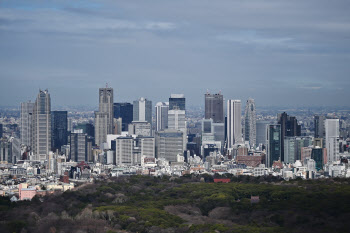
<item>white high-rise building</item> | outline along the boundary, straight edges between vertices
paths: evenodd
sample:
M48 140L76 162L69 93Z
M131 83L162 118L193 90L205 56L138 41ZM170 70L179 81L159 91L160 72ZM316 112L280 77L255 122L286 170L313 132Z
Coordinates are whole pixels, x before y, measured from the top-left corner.
M168 118L169 102L158 102L155 107L156 109L156 131L158 131L163 130L168 128Z
M325 130L326 146L327 152L328 162L331 162L339 160L339 119L326 119L325 122Z
M242 133L241 114L241 100L228 100L227 103L227 148L233 148L234 145L243 143Z
M21 114L20 128L21 144L28 146L31 146L32 140L31 136L32 136L33 113L34 107L34 103L28 102L24 102L26 103L21 103Z
M106 142L107 138L107 134L112 134L113 132L113 125L114 127L113 120L113 88L109 88L108 87L104 88L99 88L99 111L95 113L95 141L96 145L100 146L100 144Z
M256 146L256 112L255 103L254 99L250 98L247 101L245 109L244 129L244 139L245 141L249 141L251 147L252 146Z
M51 148L51 104L50 95L47 90L44 91L40 90L35 103L33 113L32 137L32 147L33 153L35 160L43 161L48 159L49 152Z
M182 130L186 131L186 123L185 114L185 110L173 109L175 110L169 110L168 113L168 129Z

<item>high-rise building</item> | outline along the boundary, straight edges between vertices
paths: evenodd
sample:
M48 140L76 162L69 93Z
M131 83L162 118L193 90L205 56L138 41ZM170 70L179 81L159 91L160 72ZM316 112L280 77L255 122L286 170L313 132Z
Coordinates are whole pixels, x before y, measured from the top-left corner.
M109 88L107 87L105 88L100 88L99 91L99 111L95 113L95 142L98 146L102 143L106 142L107 138L107 134L112 134L113 132L113 88Z
M168 111L168 129L182 130L186 131L186 123L185 114L185 110L181 110L174 108L176 109L171 110Z
M156 154L158 159L160 158L164 158L169 161L172 162L176 162L177 160L177 156L178 154L183 155L184 149L183 147L184 143L184 132L180 130L172 130L168 129L168 130L156 132Z
M316 169L317 171L322 170L323 170L324 158L324 153L323 155L324 150L323 148L317 147L316 148L312 148L311 157L314 161L315 159L316 165Z
M21 113L20 118L21 116L20 123L20 132L21 144L28 146L31 146L32 140L32 131L33 117L34 103L28 102L24 102L26 103L21 103Z
M152 125L152 101L146 99L142 97L140 99L133 102L133 121L146 121Z
M185 99L185 98L184 94L171 94L170 98L169 99L169 110L177 109L182 110L186 110Z
M122 131L128 131L128 126L133 120L133 104L125 102L126 103L114 103L114 118L119 119L117 118L122 118Z
M267 130L269 123L268 121L257 121L256 124L256 145L259 146L261 145L266 147L268 145L266 144L267 138ZM260 149L262 149L261 147Z
M224 136L225 131L225 127L224 123L213 123L213 119L203 119L202 124L202 145L214 145L214 143L221 153L223 150L224 143L225 139L225 134ZM202 150L203 152L203 148L202 146Z
M325 122L325 139L326 137L325 144L326 149L327 147L327 152L328 162L331 162L339 160L339 119L326 119Z
M250 146L256 146L256 112L255 103L254 99L250 98L247 101L245 109L244 129L244 140L250 142Z
M223 100L223 96L221 93L215 94L206 93L205 96L205 119L213 119L213 122L216 123L224 123L224 117Z
M87 139L87 135L83 133L75 131L76 132L71 133L70 136L70 160L77 162L82 162L82 161L86 162L89 160L88 157L87 149L88 149Z
M67 111L52 111L51 114L51 123L52 137L51 146L53 151L57 150L56 149L60 150L63 145L67 145L68 143L68 126L67 115Z
M47 160L51 146L51 102L50 95L47 90L44 91L40 90L35 103L33 113L32 136L32 145L33 153L35 160Z
M227 103L227 148L233 148L233 146L237 144L241 144L243 141L242 135L241 114L241 100L228 100Z
M75 127L75 129L82 129L84 134L86 134L91 137L94 137L94 134L95 132L93 124L89 123L79 123L81 124L77 124Z
M283 114L278 114L277 118L278 122L281 126L281 140L282 138L281 145L282 150L281 157L281 161L284 161L284 138L286 137L297 136L301 136L301 127L302 126L298 125L296 117L290 116L285 112L281 113Z
M168 128L168 119L169 103L167 102L158 102L155 107L156 109L156 131L159 131L164 130Z
M316 138L323 138L324 140L325 136L325 120L326 120L325 116L321 116L315 115L314 118L315 133L314 136Z
M270 124L272 125L268 125L267 132L267 155L266 160L267 158L266 164L269 168L270 167L272 166L274 161L282 160L281 159L282 150L281 143L282 139L281 138L281 125L277 124Z
M0 124L0 138L4 137L3 136L3 126L4 125Z

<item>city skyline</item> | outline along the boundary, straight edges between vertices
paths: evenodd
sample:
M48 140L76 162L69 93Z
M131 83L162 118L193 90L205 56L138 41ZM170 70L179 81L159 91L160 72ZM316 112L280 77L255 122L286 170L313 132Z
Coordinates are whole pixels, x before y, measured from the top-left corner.
M48 2L15 0L0 2L1 25L0 30L0 45L2 66L0 77L2 83L0 90L1 105L14 105L34 98L39 88L48 88L54 100L53 105L97 105L95 89L107 83L115 89L115 102L129 102L142 95L156 103L166 101L170 93L184 93L189 106L199 106L204 102L202 96L208 88L211 92L217 92L221 90L226 99L255 99L257 106L350 106L345 100L350 98L348 74L350 70L349 64L349 5L345 0L334 3L322 0L293 3L289 1L262 3L258 1L240 2L236 1L208 2L199 1L185 2L180 1L174 2L152 1L151 4L140 1L127 2L115 1L52 1Z

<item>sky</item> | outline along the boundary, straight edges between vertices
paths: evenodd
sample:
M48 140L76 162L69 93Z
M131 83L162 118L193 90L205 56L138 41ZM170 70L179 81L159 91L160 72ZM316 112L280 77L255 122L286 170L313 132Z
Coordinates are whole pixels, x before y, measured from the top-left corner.
M142 96L152 100L154 105L159 101L167 101L171 93L183 93L186 97L187 105L204 106L204 94L221 92L225 99L241 99L243 103L250 97L254 98L258 106L350 106L350 0L265 0L175 0L51 0L42 1L28 0L0 0L0 106L16 106L28 100L34 101L40 88L49 90L53 106L98 105L98 88L107 86L114 87L114 102L130 102Z

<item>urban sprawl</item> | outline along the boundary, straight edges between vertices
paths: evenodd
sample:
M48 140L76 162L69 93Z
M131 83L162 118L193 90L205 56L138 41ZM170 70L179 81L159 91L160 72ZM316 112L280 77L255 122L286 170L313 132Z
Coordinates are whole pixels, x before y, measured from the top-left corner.
M184 94L171 94L168 102L159 102L154 106L150 100L142 97L132 103L114 103L112 87L99 88L99 108L97 112L83 113L64 111L51 111L51 100L48 90L40 90L35 101L21 103L19 117L1 115L0 124L0 196L9 196L11 201L30 200L36 195L43 195L70 190L80 184L92 182L97 179L134 175L161 176L180 176L194 174L225 174L253 176L277 176L287 180L296 178L311 179L334 177L350 177L350 173L348 169L350 120L349 113L345 111L317 114L306 113L298 115L298 119L284 111L274 115L257 113L254 99L248 98L243 110L241 100L225 100L221 93L213 94L205 93L204 119L202 108L190 111L186 107L186 100Z

